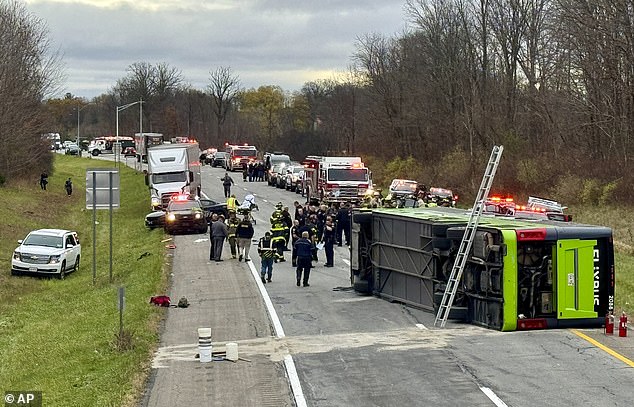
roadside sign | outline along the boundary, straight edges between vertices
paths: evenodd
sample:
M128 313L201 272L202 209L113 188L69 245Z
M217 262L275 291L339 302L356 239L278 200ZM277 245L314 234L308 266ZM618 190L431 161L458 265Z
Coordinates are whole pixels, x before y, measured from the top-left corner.
M114 168L103 168L99 169L87 169L86 176L86 209L103 209L118 208L120 205L120 181L118 169Z

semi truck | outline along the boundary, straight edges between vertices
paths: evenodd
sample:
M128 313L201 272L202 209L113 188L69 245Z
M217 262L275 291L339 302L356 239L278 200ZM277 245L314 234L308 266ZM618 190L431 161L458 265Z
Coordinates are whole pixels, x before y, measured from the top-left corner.
M572 327L601 327L607 314L614 312L615 269L612 232L611 228L546 219L523 219L487 214L481 216L467 260L448 318L455 319L502 331ZM399 302L437 314L471 212L454 208L436 208L376 209L358 209L353 211L351 254L351 281L356 292L376 295L387 300Z
M341 202L360 202L372 186L371 173L359 157L310 156L309 156L303 161L304 171L304 188L309 200L316 199L326 203Z
M200 149L198 143L188 143L184 144L164 144L147 148L148 167L145 181L150 190L152 210L161 210L165 209L173 195L189 195L199 199L201 192L201 178Z
M136 158L137 162L147 163L147 152L150 147L163 144L164 142L164 137L162 133L135 133L134 139L135 145Z

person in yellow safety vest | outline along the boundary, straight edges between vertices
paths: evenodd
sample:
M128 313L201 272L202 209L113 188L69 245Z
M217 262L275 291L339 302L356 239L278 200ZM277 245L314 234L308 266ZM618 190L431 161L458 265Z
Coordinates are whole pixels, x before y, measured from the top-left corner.
M236 215L236 211L229 211L229 217L227 221L228 227L228 240L230 247L232 258L236 259L236 233L237 227L240 222Z
M283 262L285 261L283 252L286 245L285 233L286 229L286 224L284 221L282 213L283 204L280 201L276 206L276 210L272 214L270 218L271 226L271 240L274 248L275 246L276 252L275 262Z
M231 195L231 196L227 198L227 209L229 212L233 211L235 212L236 211L239 204L234 194Z

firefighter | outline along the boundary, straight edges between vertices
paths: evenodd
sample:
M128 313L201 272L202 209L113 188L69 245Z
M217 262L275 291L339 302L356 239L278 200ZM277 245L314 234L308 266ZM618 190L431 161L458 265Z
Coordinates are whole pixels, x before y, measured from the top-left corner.
M236 231L240 221L237 217L235 211L229 211L229 217L227 221L228 229L228 240L230 247L232 258L235 259L236 257Z
M284 262L284 248L286 247L285 234L287 229L287 225L284 221L282 211L283 205L280 201L276 206L276 210L272 214L270 218L272 238L273 245L276 249L276 255L275 262Z
M276 257L275 251L271 237L271 233L267 231L264 237L260 238L257 249L259 254L261 258L261 269L260 274L262 283L271 282L273 267L274 258Z

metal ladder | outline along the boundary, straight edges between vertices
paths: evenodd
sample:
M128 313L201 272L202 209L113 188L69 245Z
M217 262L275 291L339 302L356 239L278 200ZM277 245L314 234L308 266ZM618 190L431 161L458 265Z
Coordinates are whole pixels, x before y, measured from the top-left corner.
M479 191L472 210L450 274L444 294L434 322L435 327L440 320L440 327L444 327L448 318L455 295L467 261L468 255L472 246L480 217L482 213L503 151L503 146L494 146L481 183Z

